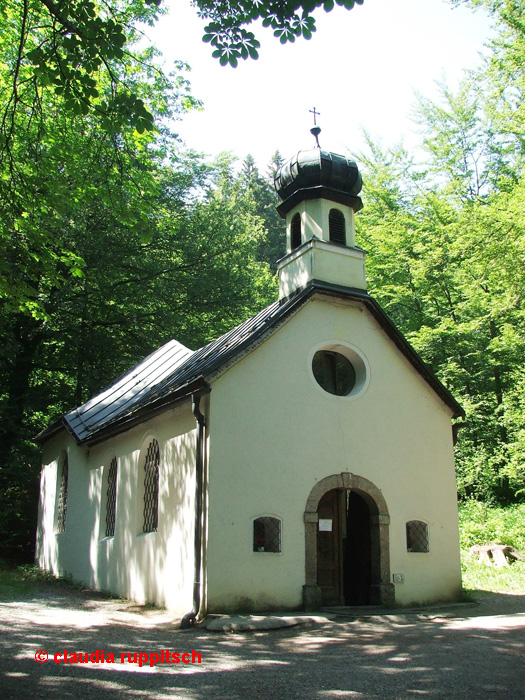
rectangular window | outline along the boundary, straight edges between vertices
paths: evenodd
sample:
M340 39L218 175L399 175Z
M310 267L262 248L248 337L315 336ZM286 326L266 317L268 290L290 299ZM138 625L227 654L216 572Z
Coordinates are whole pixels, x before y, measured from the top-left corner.
M278 518L267 516L254 519L253 524L253 552L270 552L277 553L281 552L281 520Z
M407 551L411 552L428 553L429 551L429 545L428 526L425 522L417 520L406 522Z

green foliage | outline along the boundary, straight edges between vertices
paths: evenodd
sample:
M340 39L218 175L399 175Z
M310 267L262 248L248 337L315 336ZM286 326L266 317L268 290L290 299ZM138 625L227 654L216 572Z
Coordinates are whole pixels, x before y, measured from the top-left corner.
M237 66L240 59L257 58L260 45L253 32L248 31L245 27L261 20L263 27L272 29L274 35L282 44L294 42L296 38L302 37L309 40L316 29L315 20L311 13L322 7L326 12L331 12L336 4L350 10L356 4L361 5L365 0L334 0L307 0L291 3L284 3L277 0L231 0L227 3L210 0L193 0L193 4L197 7L199 16L210 21L205 28L203 39L213 47L212 55L220 61L221 65Z
M369 140L369 154L361 158L366 186L366 206L358 218L358 234L369 254L367 266L370 293L376 296L426 361L455 395L467 414L460 427L456 455L459 495L507 503L525 498L525 403L523 359L525 351L525 194L524 179L525 115L521 107L525 96L525 43L519 31L523 11L510 1L493 7L500 32L483 67L476 75L469 75L456 93L444 86L438 103L419 98L418 120L425 133L426 162L416 165L401 147L384 150Z
M230 162L206 165L196 153L181 154L177 166L149 162L148 220L137 218L132 226L119 216L119 201L87 197L75 209L56 219L62 244L75 251L82 261L82 275L63 269L61 285L42 276L39 281L39 307L42 313L37 317L9 309L0 325L0 337L4 351L0 364L0 440L5 448L0 466L0 496L7 505L0 514L3 554L14 557L32 551L38 492L39 450L30 440L42 428L72 406L79 405L130 366L173 337L194 348L211 341L275 299L275 282L267 265L256 258L266 234L259 217L255 214L251 195L230 184L236 180ZM130 197L123 201L130 207Z
M66 244L62 232L79 209L101 201L110 206L121 223L134 228L148 222L151 197L155 190L154 165L167 157L168 121L195 104L184 76L187 66L178 63L172 76L165 75L156 64L156 52L150 48L136 48L137 22L153 21L158 9L146 8L141 0L115 0L113 4L72 0L58 4L50 0L25 0L7 4L0 18L0 302L6 308L41 319L44 313L41 301L52 286L60 285L71 275L82 276L83 260L74 247Z
M284 223L277 211L276 207L280 201L274 187L274 177L276 172L284 162L278 151L273 155L269 164L266 177L261 175L252 156L248 155L244 161L237 181L238 185L249 199L253 202L253 211L264 223L266 234L262 240L258 250L258 259L268 263L272 272L276 272L278 260L285 254L286 244L286 236Z
M460 545L462 552L462 578L464 590L478 590L502 593L513 593L523 595L525 591L525 561L514 561L507 567L498 568L481 561L477 556L468 553L471 546L491 543L511 545L525 555L525 504L518 504L504 508L490 505L469 498L459 506Z
M132 227L148 220L150 195L156 189L151 167L166 157L166 131L162 121L174 117L192 102L184 76L185 65L179 64L177 74L166 76L155 65L152 49L131 52L131 42L123 57L102 61L100 69L92 70L87 62L73 72L66 56L60 79L53 80L44 72L56 70L56 60L46 55L42 75L34 76L35 66L29 54L36 60L32 47L62 55L61 43L69 36L43 15L48 9L35 0L31 3L11 4L0 21L0 242L0 301L7 307L39 318L43 313L41 299L50 286L59 284L71 274L82 275L83 261L76 251L64 242L61 231L78 209L98 200L110 205L121 222ZM87 76L93 82L89 99L76 84ZM161 133L148 131L153 113ZM69 3L61 9L82 8L84 3ZM133 18L132 9L123 10L123 17ZM133 27L126 25L130 37L134 34ZM91 22L89 11L84 21Z
M516 504L505 508L489 505L473 499L469 499L459 505L460 543L461 549L466 550L475 545L481 545L493 542L497 544L510 545L515 547L525 555L525 504Z
M15 132L17 112L29 109L37 119L45 104L47 92L51 92L60 97L62 107L73 115L91 115L115 130L128 124L140 131L153 128L153 117L141 96L135 93L132 82L123 75L119 65L123 61L137 65L141 59L139 54L132 51L132 45L137 36L137 23L153 23L159 16L158 3L146 3L127 0L114 0L110 3L88 0L21 0L13 3L3 2L1 56L11 70L11 79L5 87L10 90L7 108L4 112L0 137L4 146L11 141ZM101 82L111 82L111 92L102 95Z

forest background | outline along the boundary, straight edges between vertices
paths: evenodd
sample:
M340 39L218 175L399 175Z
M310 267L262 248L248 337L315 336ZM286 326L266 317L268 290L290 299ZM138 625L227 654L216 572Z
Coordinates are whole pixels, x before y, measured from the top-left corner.
M31 560L37 511L40 450L32 438L55 418L84 401L140 359L172 337L196 349L274 301L277 289L275 261L285 253L284 228L277 214L272 175L283 160L278 152L262 173L249 154L240 165L224 153L211 162L183 146L172 130L176 116L195 106L182 62L170 76L160 68L154 48L139 43L141 24L155 22L164 11L158 0L19 0L2 3L0 22L0 382L0 527L2 556ZM496 31L483 64L454 91L443 85L438 102L420 97L417 111L426 158L415 163L402 147L382 148L369 137L367 151L355 155L365 180L365 205L357 220L358 244L367 250L368 289L465 409L466 417L457 424L456 461L459 499L513 507L525 500L525 382L524 353L525 183L523 177L525 146L525 9L522 0L462 0L471 7L483 6L491 13ZM333 6L332 0L298 2L276 12L276 3L197 1L197 8L209 21L206 38L222 64L256 57L259 43L248 27L261 18L283 42L312 32L315 12ZM340 0L350 10L354 1Z

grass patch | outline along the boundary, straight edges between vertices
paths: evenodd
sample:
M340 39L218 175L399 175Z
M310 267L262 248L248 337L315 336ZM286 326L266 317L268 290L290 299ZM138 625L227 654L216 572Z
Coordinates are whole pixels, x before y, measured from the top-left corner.
M513 546L525 554L525 504L518 504L503 508L472 500L469 500L460 504L459 509L460 541L462 550L467 550L474 545L482 545L490 542Z
M468 593L472 591L488 591L498 593L525 595L525 562L517 561L512 563L507 567L498 568L492 565L480 562L477 557L470 555L468 552L462 551L462 578L464 590Z
M469 554L470 547L477 545L484 545L491 542L513 546L525 555L525 504L518 504L506 508L494 506L471 500L459 505L459 515L463 586L466 592L478 590L500 593L525 595L525 561L516 561L500 568L480 562L478 558Z
M25 599L38 593L43 587L54 586L72 588L77 587L68 580L63 578L57 578L49 572L41 569L34 565L29 565L13 566L8 562L0 561L0 600L7 601L21 599Z

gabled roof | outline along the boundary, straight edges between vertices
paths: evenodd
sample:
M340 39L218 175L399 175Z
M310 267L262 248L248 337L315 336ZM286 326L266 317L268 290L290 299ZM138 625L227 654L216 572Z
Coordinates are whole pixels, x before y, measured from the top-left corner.
M117 379L102 391L80 407L74 409L65 415L64 419L70 430L80 442L104 425L111 422L120 416L136 409L151 392L151 388L160 384L179 367L187 362L194 352L174 340L170 341L144 359Z
M94 444L135 425L196 393L208 393L211 378L261 342L287 319L314 294L341 298L364 304L390 338L439 397L452 411L454 418L464 414L462 408L393 324L376 301L364 291L315 281L287 299L277 301L216 340L194 352L172 340L147 357L86 403L69 412L35 437L36 441L43 442L65 427L79 444Z

